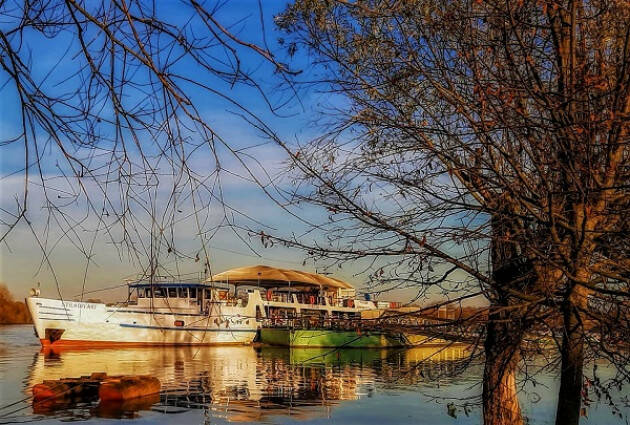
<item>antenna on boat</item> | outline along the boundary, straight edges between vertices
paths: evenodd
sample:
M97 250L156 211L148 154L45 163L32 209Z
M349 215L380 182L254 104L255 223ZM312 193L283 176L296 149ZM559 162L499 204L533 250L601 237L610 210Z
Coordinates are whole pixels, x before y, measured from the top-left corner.
M128 291L127 302L129 302L131 298L131 296L132 289L129 285L133 282L133 279L127 278L126 277L123 281L127 286L127 293Z

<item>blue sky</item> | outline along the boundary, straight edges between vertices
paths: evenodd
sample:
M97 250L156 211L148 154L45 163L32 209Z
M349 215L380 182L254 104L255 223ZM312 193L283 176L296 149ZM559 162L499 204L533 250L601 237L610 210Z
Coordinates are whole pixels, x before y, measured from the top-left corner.
M55 295L57 281L65 298L81 292L84 280L87 291L114 285L138 272L141 265L130 256L114 248L109 237L101 232L94 239L92 234L98 227L95 217L88 220L75 237L65 237L54 222L50 223L39 177L33 174L29 180L28 216L33 228L22 222L12 232L0 248L1 279L18 298L25 296L29 288L41 282L44 294ZM250 167L264 179L263 169L274 176L280 172L285 155L278 147L265 141L260 133L244 122L237 107L218 97L199 90L190 90L190 94L203 119L234 149L242 149L251 156ZM258 116L277 133L287 140L307 140L317 132L310 124L314 103L327 101L314 93L300 93L301 105L295 100L274 114L256 90L238 83L232 87L215 77L199 74L199 80L241 103ZM65 80L83 65L77 52L79 47L71 34L61 32L51 41L40 33L26 30L23 42L28 46L22 49L24 61L30 61L30 72L48 93L64 93L67 84L81 84L76 78ZM233 176L247 174L242 165L224 149L219 149L222 166L229 172L223 174L222 183L226 204L266 225L270 229L301 232L301 223L287 217L258 187L247 179ZM303 253L278 247L263 248L257 238L248 243L241 241L230 228L222 228L209 243L212 272L218 272L231 267L259 263L298 268L302 267ZM284 8L284 2L262 2L265 28L265 40L260 23L258 1L229 1L216 14L217 19L243 40L260 45L265 41L275 50L278 36L274 31L273 16ZM17 203L23 195L24 177L24 143L14 143L2 147L0 162L0 202L4 211L15 212ZM44 131L37 134L39 147L48 146L47 152L41 152L43 178L52 198L63 199L63 193L72 189L60 175L61 171L69 172L57 150L48 141ZM271 101L282 102L287 95L272 67L250 50L244 49L238 51L244 68L251 71ZM15 87L10 84L2 86L0 137L3 141L14 138L19 132L21 116ZM196 237L192 217L178 223L178 249L192 257L200 248L200 241ZM175 1L158 3L160 10L172 22L185 22L192 13L189 6ZM86 276L86 260L76 248L76 236L86 244L94 243L93 256ZM179 262L181 273L201 271L198 263L186 260ZM203 169L208 156L207 151L194 156L192 168ZM64 211L79 216L84 212L85 203L77 202L66 207ZM245 218L236 219L239 224L255 228L258 224ZM39 245L42 241L47 246L48 261L44 261ZM13 23L8 18L0 24L4 30L10 29ZM175 259L164 257L165 266L174 268ZM361 283L349 272L340 274L357 284ZM103 127L103 140L111 137L110 129ZM182 62L178 68L195 67L190 62ZM304 216L318 216L316 211L303 211ZM166 192L169 188L169 180L160 182ZM111 111L101 110L103 117L111 116ZM318 268L310 263L306 268L314 271ZM11 216L5 214L1 217L6 222ZM148 231L138 237L148 239ZM99 297L108 298L107 294L96 293ZM300 66L300 60L294 60L293 65ZM204 31L199 26L193 31ZM149 220L145 215L138 220Z
M112 244L121 236L120 231L104 232L96 217L85 213L87 206L85 200L73 202L68 193L77 192L77 186L59 175L70 171L57 150L41 130L36 134L40 146L49 146L45 152L41 152L43 181L49 187L48 200L65 206L64 211L80 225L65 225L71 232L64 234L48 214L39 176L34 173L29 180L28 216L33 228L22 221L0 247L0 278L18 298L25 297L29 288L40 282L44 295L57 296L57 283L66 298L80 293L84 284L87 292L119 284L126 278L133 278L146 263L146 258L135 258ZM230 84L201 70L191 61L182 61L174 68L243 105L286 141L303 142L315 137L320 130L312 124L317 110L343 100L316 90L300 91L299 99L293 98L274 115L257 89L243 84ZM212 93L184 84L200 115L232 148L246 154L247 167L266 184L268 174L281 181L285 153L242 119L239 107ZM222 191L230 211L239 211L234 220L241 226L278 232L285 235L299 234L305 230L304 225L277 206L251 181L244 166L224 147L217 150L222 170ZM61 32L50 39L27 29L22 52L36 82L49 93L61 93L82 81L75 78L77 69L85 65L77 54L79 47L72 34ZM277 246L264 249L257 238L248 239L247 234L222 226L207 243L212 272L219 272L229 268L260 263L283 267L322 271L322 264L303 264L304 255L298 251ZM284 51L277 41L282 35L274 31L273 16L283 10L286 3L281 1L262 1L265 32L261 29L259 2L247 0L227 1L214 16L242 40L259 45L268 44L272 51ZM24 182L24 144L15 143L1 147L0 170L0 205L3 209L2 218L6 223L23 194ZM172 232L178 250L192 258L201 251L201 243L194 217L169 206L167 202L173 176L162 176L154 195L154 207L158 215L170 211L177 215L178 224ZM240 48L238 52L243 68L252 73L269 100L276 104L284 103L291 93L274 72L274 67L247 48ZM0 139L4 141L15 137L19 130L21 117L15 87L8 83L1 87ZM193 12L182 1L158 2L158 14L175 23L185 23ZM161 264L173 272L198 273L203 268L193 260L175 261L174 256L160 255ZM134 207L139 230L135 243L149 243L150 218L139 201ZM201 149L188 159L192 169L202 173L216 167L210 151ZM335 270L335 275L361 287L366 275L356 275L365 265L359 264ZM311 71L308 56L298 56L293 58L279 56L307 76ZM213 228L221 222L222 209L215 204L204 217L206 228ZM102 124L98 143L111 147L114 127ZM311 207L298 211L302 217L318 220L327 215ZM125 292L121 289L110 292L95 292L87 295L110 300ZM390 293L383 298L405 300L414 295L412 290ZM77 248L77 241L90 248L91 260L86 270L86 259ZM110 104L95 110L105 121L113 116ZM98 187L89 183L84 185L92 198L99 200ZM202 35L208 32L203 26L192 25L190 35ZM15 23L5 17L0 26L5 31ZM191 130L184 134L193 141L201 135ZM139 98L136 93L125 98L130 106ZM40 243L45 244L48 258L43 259ZM151 144L143 144L149 154L156 153ZM114 199L120 194L113 190L109 195ZM85 155L88 150L77 150L78 155ZM134 75L138 81L143 81L143 75ZM217 58L224 59L222 52L218 51Z

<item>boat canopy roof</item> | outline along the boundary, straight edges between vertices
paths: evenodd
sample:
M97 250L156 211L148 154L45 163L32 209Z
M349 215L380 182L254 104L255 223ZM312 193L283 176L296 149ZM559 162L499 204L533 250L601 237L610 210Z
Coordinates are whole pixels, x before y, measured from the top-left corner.
M241 284L246 285L257 285L268 288L283 286L291 286L312 287L328 289L353 289L353 286L344 281L323 275L294 270L278 268L262 265L257 265L228 270L213 276L206 281L214 283L223 282L235 285Z

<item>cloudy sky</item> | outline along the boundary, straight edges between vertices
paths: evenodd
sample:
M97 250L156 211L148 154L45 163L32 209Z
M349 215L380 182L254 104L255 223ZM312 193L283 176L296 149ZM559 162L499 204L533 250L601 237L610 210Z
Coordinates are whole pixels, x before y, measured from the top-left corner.
M29 288L41 283L43 294L55 296L59 287L64 297L74 297L84 289L88 292L119 284L126 278L134 278L146 265L146 257L136 257L113 243L117 236L105 233L96 216L86 214L86 203L68 196L77 190L66 180L60 155L51 145L39 142L49 150L42 153L42 176L32 172L27 182L28 194L27 222L22 220L0 246L1 279L18 298L25 297ZM234 222L243 227L300 232L301 224L289 216L252 181L247 168L258 176L263 184L269 184L269 175L280 182L284 153L243 120L234 106L217 96L201 93L194 101L202 116L231 147L245 154L245 165L224 150L219 154L223 171L220 181L224 206L213 202L205 215L205 229L220 226L226 210L234 217ZM310 264L303 266L303 253L275 246L264 248L258 238L250 239L246 233L223 226L203 241L209 253L212 273L233 267L262 263L271 265L316 270L317 266ZM271 128L287 140L306 140L317 132L309 118L315 103L322 100L313 92L300 95L301 106L295 101L273 114L257 89L237 84L231 87L208 76L208 81L261 117ZM27 31L24 38L31 72L35 80L51 90L83 65L78 58L76 41L62 32L51 40ZM17 212L25 190L24 143L13 143L2 146L0 191L3 231ZM201 262L193 261L201 249L201 238L196 233L196 224L183 203L176 231L178 251L192 259L176 260L175 256L161 255L160 264L173 272L195 276L202 271ZM259 5L252 0L225 4L217 14L219 20L243 39L258 44L263 44ZM19 133L21 118L15 86L4 83L1 94L0 137L3 142L15 138ZM279 81L269 66L255 54L244 50L240 52L244 66L252 70L266 95L274 102L281 102L284 93L277 93ZM274 32L273 16L282 10L283 2L264 2L265 40L275 48L278 35ZM166 2L162 11L172 21L185 22L193 12L177 2ZM161 203L166 201L172 187L172 177L162 176L154 199L159 215ZM196 170L215 167L207 150L190 158L189 166ZM58 213L51 218L48 207L50 200L64 207L63 212L82 225L68 225ZM138 240L150 241L150 226L138 226ZM93 292L92 296L106 299L122 294L122 289L109 292ZM351 271L339 271L340 275L360 285L361 278L354 278ZM86 182L87 189L98 200L98 187ZM150 219L137 210L138 221L146 223ZM84 252L87 246L92 255L89 264ZM304 216L318 215L313 211L303 211ZM47 140L44 134L38 134L41 140ZM47 194L42 189L43 183L47 186ZM4 29L11 23L3 22Z
M184 188L178 193L179 205L171 204L176 175L162 163L155 162L155 185L134 195L137 202L129 207L133 217L126 229L133 228L132 241L122 245L123 234L120 226L108 209L122 208L120 187L107 185L109 207L90 208L90 202L103 204L103 182L82 181L79 189L76 182L65 177L70 171L62 156L44 132L32 135L39 139L41 168L31 172L26 184L24 143L3 144L0 159L0 204L3 233L18 212L26 187L28 191L27 220L21 220L0 245L0 278L17 298L24 298L30 288L40 284L44 295L71 298L84 292L89 297L111 300L125 294L122 286L105 292L101 289L119 286L126 279L132 279L147 266L151 237L162 224L172 221L163 239L173 243L183 259L168 253L164 240L160 246L159 264L173 273L195 278L203 272L204 247L209 256L211 272L216 273L234 267L257 264L322 271L324 264L303 263L304 253L276 245L264 247L258 237L250 237L245 229L262 230L288 235L304 233L305 224L279 207L282 197L270 183L286 189L289 182L283 174L286 153L243 119L243 112L233 101L245 107L288 143L302 143L318 135L317 111L342 101L317 89L300 90L297 99L274 72L274 67L247 48L238 52L244 68L253 75L260 86L227 83L196 68L194 63L182 62L178 67L219 94L197 89L189 92L200 115L235 153L220 145L215 152L202 148L191 153L186 163L212 191ZM25 31L22 52L36 83L51 93L62 92L73 84L83 84L74 75L84 65L78 52L79 46L71 34L60 32L53 37ZM260 45L267 43L273 51L287 51L277 43L283 35L274 31L273 16L283 10L284 2L265 2L261 12L256 1L243 0L227 2L216 14L217 19L243 40ZM21 117L15 84L0 85L0 141L14 140L20 133ZM160 3L160 12L172 22L185 23L194 12L178 2ZM363 263L333 270L335 275L361 287L366 278ZM293 210L303 219L316 221L325 217L325 213L311 208ZM298 57L290 63L306 77L310 71L308 57ZM413 289L386 294L383 298L405 300L413 296ZM103 127L100 144L111 147L112 128ZM197 193L198 202L207 202L200 214L190 214L195 209L191 192ZM192 127L185 136L193 141L200 136ZM94 151L79 149L74 155L87 157ZM102 159L97 156L89 162L97 169ZM64 214L51 213L51 205L61 208ZM283 106L273 113L268 102ZM0 24L6 31L13 23L8 20ZM261 185L275 196L274 201L262 190ZM226 217L241 230L227 226ZM157 153L147 146L149 156ZM205 31L192 25L192 31ZM219 192L223 201L213 198ZM219 162L221 173L214 173ZM83 191L88 196L76 196ZM3 84L8 75L2 74ZM112 112L104 110L103 117Z

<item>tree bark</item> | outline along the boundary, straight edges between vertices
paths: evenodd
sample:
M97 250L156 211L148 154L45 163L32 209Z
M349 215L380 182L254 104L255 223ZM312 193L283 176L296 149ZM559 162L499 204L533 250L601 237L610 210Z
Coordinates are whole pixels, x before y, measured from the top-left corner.
M523 331L518 309L505 309L512 304L508 289L521 279L531 275L531 265L523 261L523 256L517 245L506 238L506 234L515 233L513 226L518 224L514 219L514 206L508 197L502 196L498 201L497 213L493 215L491 222L492 229L491 256L493 270L494 294L491 300L493 307L489 312L484 345L485 361L482 398L484 425L502 425L506 424L523 425L523 421L516 386L516 376Z
M587 302L587 294L577 285L564 304L563 309L564 330L561 351L561 374L559 395L555 425L579 425L580 418L583 384L584 342L584 332L578 308L586 308Z
M490 320L487 326L487 331L485 343L485 362L483 388L483 413L484 425L520 425L524 424L519 403L516 385L516 375L519 358L518 349L520 342L520 333L511 326L509 322L495 322Z

